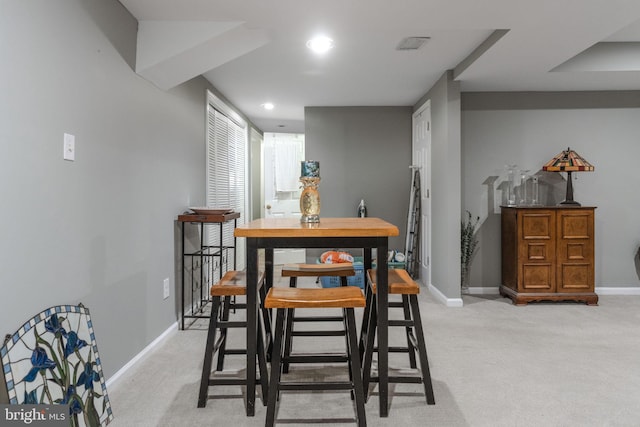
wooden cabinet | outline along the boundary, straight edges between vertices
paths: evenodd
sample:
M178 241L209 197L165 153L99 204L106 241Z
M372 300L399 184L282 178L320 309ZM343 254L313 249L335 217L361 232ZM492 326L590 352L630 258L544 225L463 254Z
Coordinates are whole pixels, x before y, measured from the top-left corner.
M582 301L590 305L597 305L598 297L594 290L594 207L502 207L502 284L500 288L500 294L513 300L514 304L521 305L533 301L549 300L554 301L568 300Z

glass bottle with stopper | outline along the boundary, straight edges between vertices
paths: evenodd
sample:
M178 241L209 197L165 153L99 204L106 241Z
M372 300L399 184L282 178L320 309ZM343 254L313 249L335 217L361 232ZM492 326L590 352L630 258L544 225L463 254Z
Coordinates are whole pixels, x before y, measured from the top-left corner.
M367 216L367 210L366 205L363 198L361 200L358 207L358 217L363 218Z

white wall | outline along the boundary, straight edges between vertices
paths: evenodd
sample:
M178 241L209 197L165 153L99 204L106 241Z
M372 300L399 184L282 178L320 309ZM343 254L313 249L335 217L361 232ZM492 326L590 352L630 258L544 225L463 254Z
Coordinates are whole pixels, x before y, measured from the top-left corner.
M558 174L540 171L542 165L565 148L571 147L595 166L595 172L574 173L574 199L584 206L596 206L595 265L596 287L627 287L640 285L636 256L640 242L640 231L637 163L640 156L640 96L636 96L636 101L629 103L630 93L603 92L595 96L591 94L589 103L585 105L583 93L563 93L463 94L462 136L463 186L463 209L468 209L475 215L485 210L490 214L479 231L480 249L472 265L471 286L494 287L500 285L500 213L491 211L491 201L482 199L487 187L484 182L502 173L505 164L513 163L540 173L542 199L549 205L563 200L566 183Z
M357 208L361 199L365 200L369 216L380 217L398 226L401 236L390 238L389 248L404 250L404 244L411 180L411 173L408 167L411 163L411 107L305 107L305 158L320 161L321 182L319 189L321 201L321 216L348 217L357 217Z

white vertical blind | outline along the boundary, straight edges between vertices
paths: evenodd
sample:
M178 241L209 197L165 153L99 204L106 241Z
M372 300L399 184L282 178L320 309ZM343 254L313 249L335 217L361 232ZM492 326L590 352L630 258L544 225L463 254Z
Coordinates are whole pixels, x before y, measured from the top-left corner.
M207 187L206 202L208 207L225 208L231 208L240 213L238 224L244 224L248 205L247 188L247 126L244 122L218 99L210 93L207 113L208 117L207 136ZM222 246L230 246L234 245L233 228L233 220L223 225L223 233ZM209 245L217 245L220 240L220 229L218 224L207 226L207 241ZM239 238L236 249L236 269L240 270L244 269L244 240ZM234 268L233 251L227 251L229 259L222 257L222 273Z

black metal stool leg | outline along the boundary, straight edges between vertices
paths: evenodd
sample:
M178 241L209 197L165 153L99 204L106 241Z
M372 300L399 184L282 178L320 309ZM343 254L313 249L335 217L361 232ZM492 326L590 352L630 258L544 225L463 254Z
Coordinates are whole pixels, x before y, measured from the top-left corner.
M345 309L348 339L347 340L347 349L349 356L351 380L354 386L355 402L358 426L362 427L366 427L365 400L362 377L360 373L362 373L358 349L357 328L355 320L354 309L352 308Z
M282 371L284 373L289 373L289 364L288 360L291 356L293 336L293 323L294 319L295 311L294 309L289 309L286 318L286 325L284 341L284 359ZM297 277L291 277L289 286L292 288L297 288Z
M220 308L220 297L212 297L212 306L205 350L205 356L203 364L198 401L198 407L205 407L208 393L209 379L211 372L212 362L216 337L218 312Z
M371 314L371 310L373 298L373 293L371 288L368 283L365 287L365 295L366 303L363 315L360 332L359 345L359 351L361 362L362 363L365 353L366 339L368 335L368 331L369 319Z
M362 367L363 371L363 386L365 399L368 399L369 388L369 384L371 380L371 368L373 356L377 324L377 297L372 293L371 307L367 329L367 334Z
M413 315L414 325L418 347L418 351L420 360L420 365L425 393L428 405L435 404L435 400L432 383L428 361L426 347L420 314L417 297L416 295L411 295L410 298L411 310Z
M283 348L282 349L284 331L285 309L277 309L276 316L276 323L274 335L274 342L273 351L271 359L271 365L272 367L268 393L267 411L265 425L267 427L273 426L275 422L276 407L278 398L281 375L281 360Z
M411 336L412 329L409 325L405 328L406 334L406 338L409 357L410 367L415 370L417 367L415 355L416 350L412 343ZM412 321L411 312L409 304L409 295L402 295L402 303L404 315L404 319L407 321Z
M262 330L258 330L258 342L257 353L261 387L262 391L262 400L263 406L267 406L268 390L268 371L265 350L263 335L261 331Z
M259 304L262 315L265 335L266 347L266 360L270 362L270 354L272 349L273 343L273 329L272 321L271 310L264 307L264 301L268 292L267 288L266 283L262 283L259 291L260 299Z
M226 348L228 328L221 326L220 329L221 340L218 352L218 357L216 370L221 372L224 368L224 360L226 352ZM229 315L231 306L231 296L226 296L222 304L222 309L221 320L223 326L229 319Z

